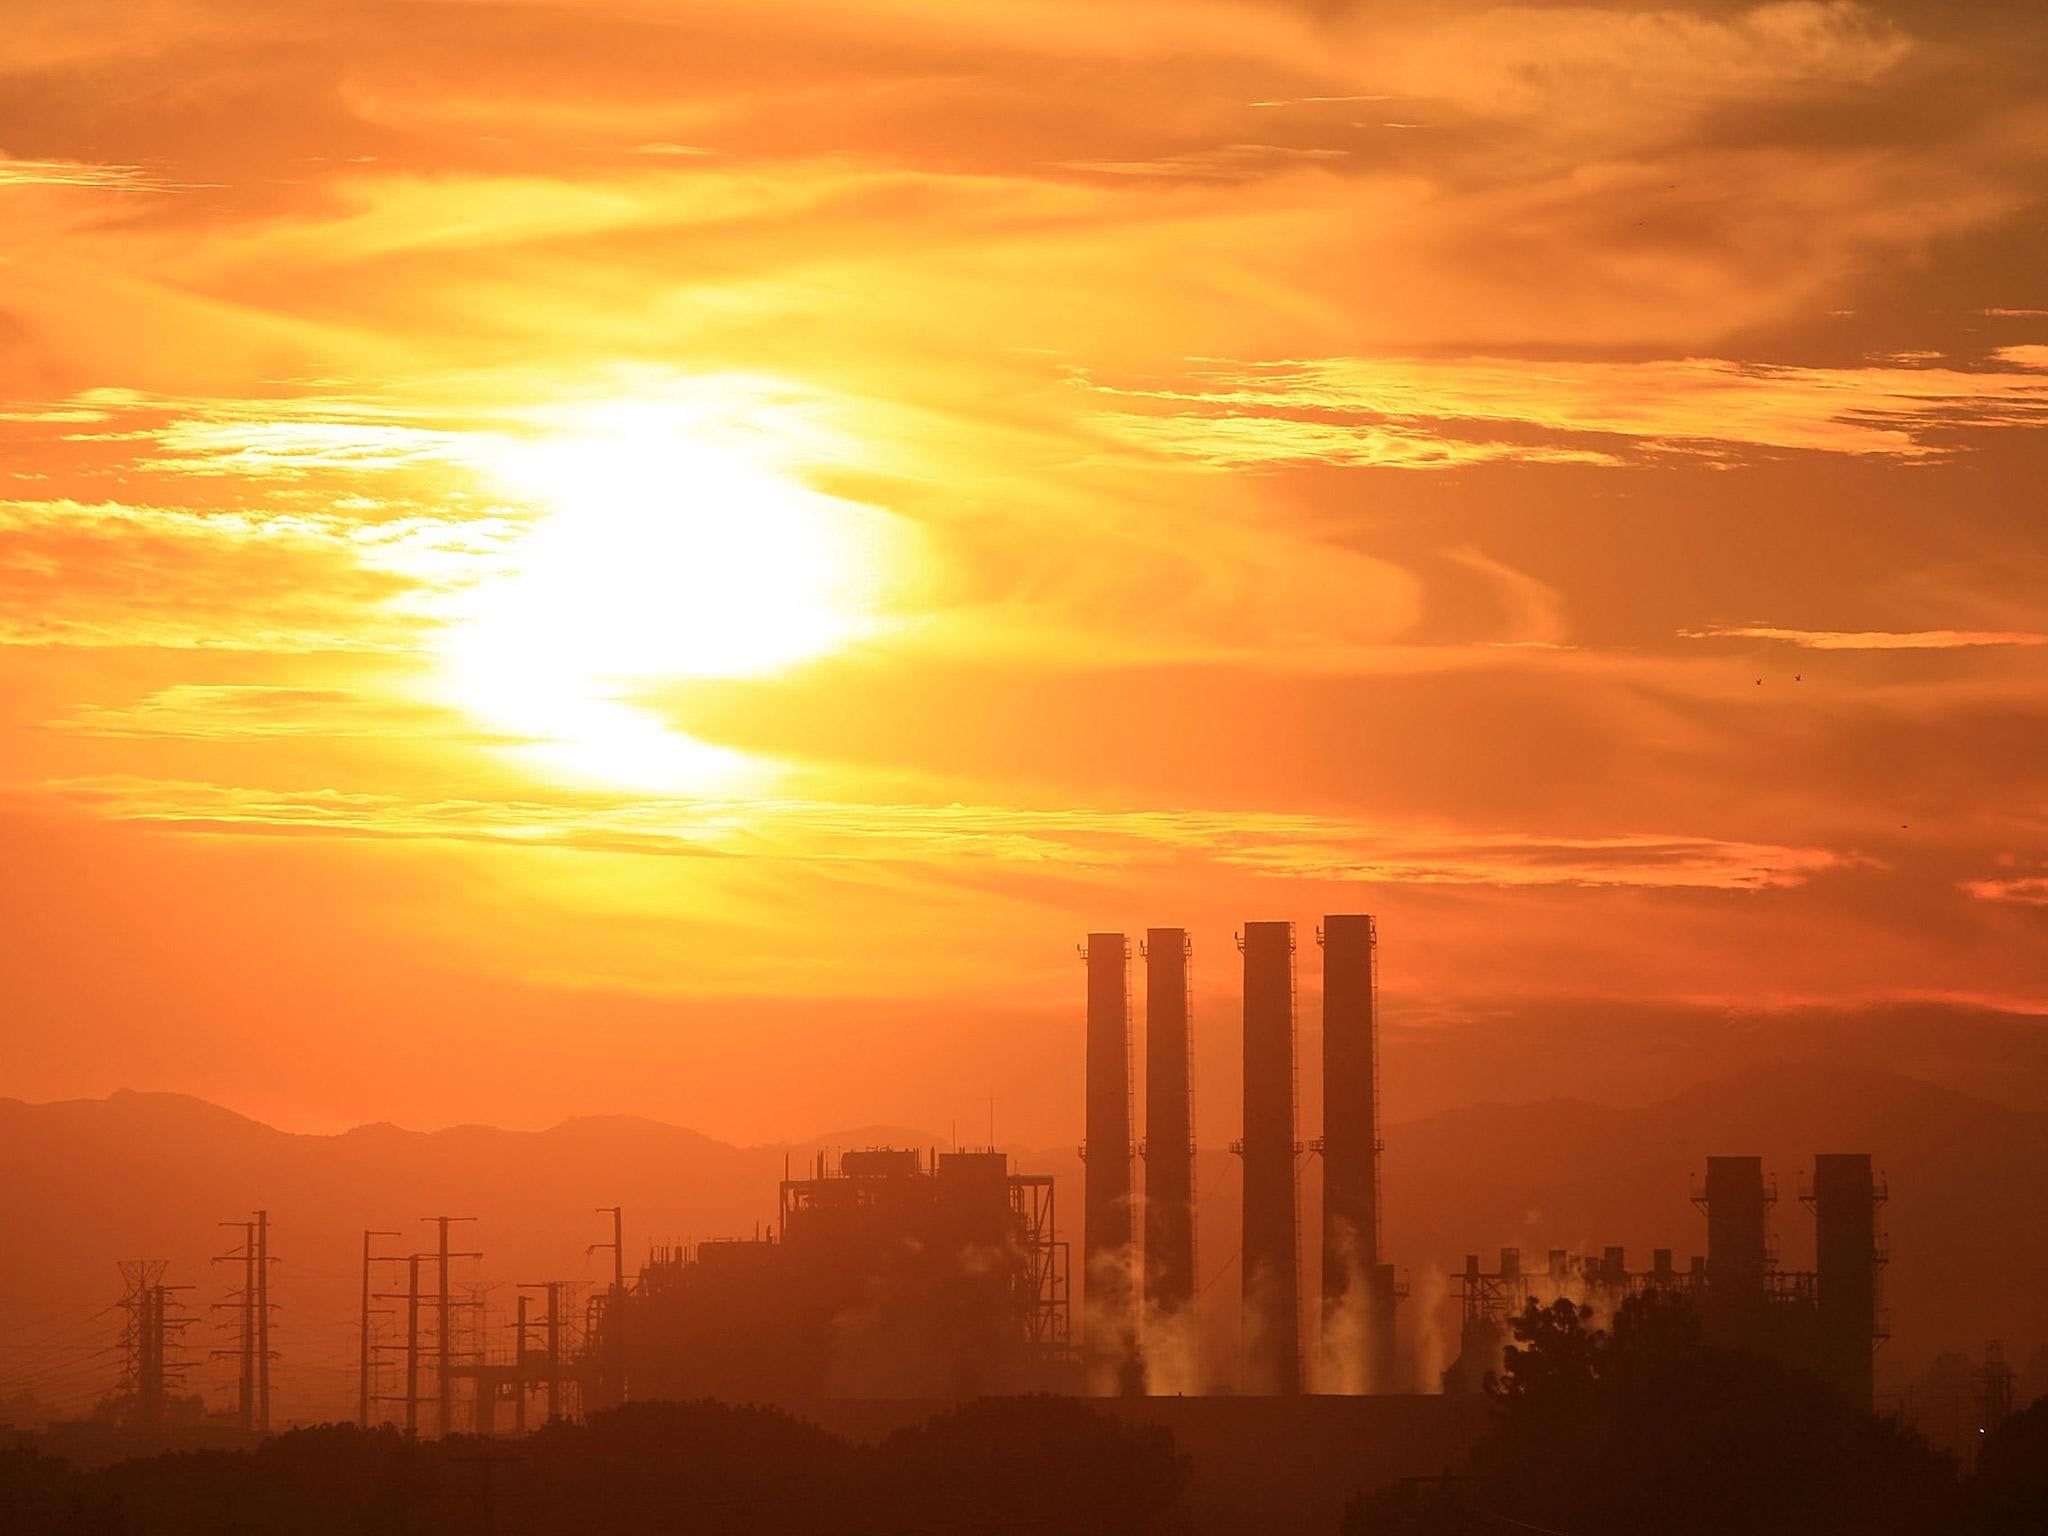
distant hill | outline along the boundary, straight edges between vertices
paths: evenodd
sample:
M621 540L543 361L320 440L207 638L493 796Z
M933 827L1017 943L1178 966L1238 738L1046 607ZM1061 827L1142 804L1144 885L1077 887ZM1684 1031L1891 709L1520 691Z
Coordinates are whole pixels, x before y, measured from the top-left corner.
M373 1124L334 1136L292 1135L187 1096L123 1092L107 1098L35 1105L0 1099L0 1220L11 1239L0 1247L0 1401L19 1384L77 1406L112 1375L111 1343L119 1315L94 1316L119 1296L118 1259L168 1258L201 1317L237 1278L235 1267L208 1263L240 1237L220 1226L262 1205L272 1218L279 1414L307 1419L352 1411L361 1229L369 1226L405 1232L380 1252L430 1244L430 1214L465 1215L458 1242L486 1256L456 1271L496 1285L492 1304L507 1307L514 1282L608 1276L611 1255L586 1249L610 1236L597 1205L625 1206L629 1263L651 1243L750 1233L776 1220L776 1182L823 1150L879 1144L932 1145L932 1138L904 1128L864 1126L788 1146L736 1147L647 1119L586 1116L537 1133L468 1126L426 1133ZM1993 1336L2021 1359L2048 1335L2048 1118L1884 1074L1796 1066L1726 1078L1649 1107L1622 1109L1566 1100L1457 1109L1386 1130L1387 1249L1414 1284L1402 1328L1432 1358L1455 1333L1439 1274L1505 1245L1586 1249L1622 1242L1638 1267L1658 1245L1685 1257L1703 1246L1703 1224L1687 1198L1709 1152L1760 1153L1780 1180L1776 1225L1787 1267L1811 1264L1811 1225L1795 1194L1814 1151L1871 1150L1891 1181L1883 1222L1893 1259L1886 1278L1897 1356L1918 1363L1944 1346L1976 1351ZM1204 1330L1214 1360L1234 1353L1239 1182L1228 1154L1204 1152L1199 1170ZM1060 1176L1062 1233L1079 1243L1079 1163L1072 1150L1016 1153L1021 1165ZM1319 1171L1310 1159L1302 1177L1304 1272L1313 1275ZM197 1385L227 1384L223 1365L193 1375Z
M115 1363L103 1357L66 1371L67 1348L112 1340L121 1318L91 1316L120 1296L119 1259L167 1258L199 1317L239 1279L239 1267L209 1262L241 1241L239 1232L218 1226L267 1208L273 1237L278 1411L306 1418L353 1412L361 1230L371 1227L405 1233L403 1239L379 1239L379 1253L431 1246L430 1214L474 1217L455 1228L457 1249L482 1249L482 1262L450 1266L457 1279L497 1282L494 1304L509 1305L512 1284L554 1278L607 1280L612 1256L586 1248L611 1236L599 1204L626 1207L628 1266L636 1266L649 1245L749 1233L773 1224L784 1166L800 1171L818 1151L888 1143L926 1145L931 1138L903 1128L862 1127L799 1144L738 1148L681 1128L628 1117L583 1117L537 1133L468 1125L424 1133L378 1123L330 1136L290 1134L186 1095L121 1092L103 1099L38 1104L0 1099L0 1224L27 1239L0 1244L0 1402L21 1378L44 1396L83 1406L95 1381L111 1380ZM204 1323L189 1331L197 1354L229 1340ZM6 1349L14 1329L22 1339L56 1335L44 1348ZM229 1380L223 1367L194 1373L195 1383ZM400 1284L402 1265L382 1268L383 1289Z

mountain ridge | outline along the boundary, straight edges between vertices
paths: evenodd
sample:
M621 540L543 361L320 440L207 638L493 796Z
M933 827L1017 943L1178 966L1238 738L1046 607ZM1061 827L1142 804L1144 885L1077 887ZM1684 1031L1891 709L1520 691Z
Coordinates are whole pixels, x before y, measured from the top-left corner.
M287 1132L190 1095L122 1091L100 1099L0 1100L0 1166L31 1172L0 1184L0 1220L11 1233L66 1232L63 1246L21 1241L0 1249L0 1293L26 1333L119 1297L118 1259L165 1257L200 1314L231 1277L209 1262L223 1241L219 1224L269 1210L281 1313L278 1377L282 1412L314 1416L348 1411L363 1228L401 1231L391 1252L431 1243L430 1212L467 1216L464 1245L487 1256L455 1272L458 1285L498 1286L550 1277L597 1284L610 1273L599 1207L624 1206L630 1268L650 1246L772 1230L779 1183L794 1158L883 1142L925 1147L946 1143L904 1127L856 1125L805 1142L740 1146L645 1116L574 1116L540 1131L471 1126L420 1132L374 1122L335 1133ZM2000 1337L2015 1358L2039 1344L2044 1324L2029 1276L2048 1272L2048 1116L1873 1068L1820 1063L1731 1074L1653 1103L1626 1107L1573 1097L1451 1108L1385 1126L1385 1249L1414 1287L1401 1327L1418 1356L1439 1363L1456 1342L1447 1278L1474 1252L1490 1267L1498 1247L1595 1249L1619 1242L1639 1269L1655 1246L1672 1248L1680 1264L1704 1246L1704 1227L1689 1198L1710 1153L1762 1154L1783 1195L1774 1217L1786 1269L1811 1267L1811 1222L1793 1197L1814 1152L1870 1151L1889 1180L1887 1286L1896 1336L1889 1355L1905 1364ZM1235 1258L1241 1188L1224 1145L1230 1110L1206 1116L1198 1182L1204 1345L1212 1361L1236 1359ZM1079 1249L1080 1160L1071 1146L1007 1149L1020 1169L1055 1175L1061 1234ZM1318 1273L1320 1166L1305 1157L1300 1180L1304 1286Z

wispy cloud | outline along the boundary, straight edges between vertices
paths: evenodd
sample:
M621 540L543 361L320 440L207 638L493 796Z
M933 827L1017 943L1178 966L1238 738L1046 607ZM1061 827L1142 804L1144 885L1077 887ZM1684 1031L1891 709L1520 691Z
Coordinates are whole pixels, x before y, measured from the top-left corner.
M349 688L318 688L262 685L177 684L127 706L83 705L49 724L52 730L105 738L231 741L307 736L340 739L436 738L477 742L503 740L480 732L463 716L451 709L423 702Z
M1060 168L1117 177L1180 178L1209 181L1241 180L1270 174L1275 167L1336 162L1349 158L1346 150L1324 146L1288 146L1252 143L1232 143L1140 160L1068 160L1059 162Z
M1966 881L1962 888L1972 896L1984 901L2020 903L2030 905L2048 906L2048 875Z
M1913 38L1874 7L1851 0L1773 0L1716 14L1679 6L1456 6L1442 23L1391 38L1381 69L1413 93L1448 100L1477 115L1527 121L1538 134L1630 131L1657 136L1669 134L1674 124L1734 101L1791 97L1875 81L1895 70L1916 51Z
M1215 811L1049 810L982 805L866 804L788 800L658 800L595 796L507 801L457 799L423 802L388 794L340 791L287 792L129 777L66 780L46 786L110 818L196 833L453 841L657 856L714 855L812 863L986 863L1097 875L1147 864L1208 862L1278 879L1509 886L1603 886L1755 890L1794 885L1846 861L1830 850L1679 835L1548 837L1508 832L1437 831L1310 815Z
M1404 99L1398 96L1380 93L1362 94L1311 95L1251 101L1247 105L1255 109L1277 109L1306 105L1380 103Z
M1939 650L1984 647L2036 646L2048 644L2048 635L2025 631L1979 631L1944 629L1913 631L1823 631L1756 625L1748 626L1722 626L1679 630L1680 637L1692 639L1749 639L1782 642L1813 650Z
M41 160L0 158L0 188L30 186L82 188L128 192L167 192L190 189L184 185L164 178L139 166L54 159Z
M1429 468L1505 459L1610 464L1625 462L1619 438L1644 451L1724 456L1733 451L1785 451L1930 459L1956 452L1955 434L1967 430L2048 426L2048 347L2002 348L1986 369L1904 366L1822 369L1696 358L1638 363L1502 359L1341 358L1263 363L1224 362L1200 368L1184 386L1090 384L1099 394L1131 404L1095 419L1098 426L1120 439L1216 468L1303 463ZM1503 426L1528 434L1527 441L1497 436ZM1139 409L1140 403L1167 407L1165 414Z
M267 512L56 499L0 501L0 645L248 650L277 652L413 650L422 643L436 599L488 577L519 533L516 519L485 509L470 517L421 514L353 517L337 500L328 509Z
M103 430L70 432L65 439L75 443L135 443L136 467L171 474L297 479L321 471L370 472L413 468L426 463L474 463L499 437L491 427L475 422L453 423L449 414L396 399L328 390L281 397L209 398L154 397L127 390L84 391L56 408L16 418L31 421L86 421L106 424Z
M1133 447L1198 462L1208 469L1236 470L1313 463L1345 467L1450 469L1497 462L1612 465L1621 462L1613 455L1593 448L1453 436L1446 432L1390 425L1350 425L1280 416L1180 414L1160 416L1131 413L1096 417L1093 425Z

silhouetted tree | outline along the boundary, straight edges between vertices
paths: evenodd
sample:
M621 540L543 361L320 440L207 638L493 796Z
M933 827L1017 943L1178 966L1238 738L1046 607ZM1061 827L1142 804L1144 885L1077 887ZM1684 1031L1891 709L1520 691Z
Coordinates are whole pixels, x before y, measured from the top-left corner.
M1610 1333L1593 1327L1587 1310L1567 1301L1528 1309L1513 1322L1515 1339L1493 1384L1497 1421L1472 1454L1471 1475L1370 1500L1354 1510L1346 1528L1355 1532L1417 1533L1536 1526L1588 1536L1655 1531L1677 1536L1809 1536L1840 1531L1892 1536L1953 1530L1962 1507L1953 1467L1918 1438L1854 1407L1823 1381L1762 1357L1704 1347L1683 1302L1646 1295L1624 1304Z
M83 1471L19 1448L0 1454L0 1532L8 1536L472 1536L489 1528L500 1536L727 1536L894 1536L1002 1531L1178 1536L1187 1468L1163 1430L1121 1424L1087 1403L1050 1397L975 1402L870 1446L855 1445L773 1408L641 1401L595 1416L587 1423L549 1426L517 1443L463 1437L414 1443L391 1431L329 1425L280 1435L251 1450L165 1454Z
M2043 1397L1986 1436L1979 1454L1974 1491L1976 1528L1988 1533L2048 1531L2048 1397Z

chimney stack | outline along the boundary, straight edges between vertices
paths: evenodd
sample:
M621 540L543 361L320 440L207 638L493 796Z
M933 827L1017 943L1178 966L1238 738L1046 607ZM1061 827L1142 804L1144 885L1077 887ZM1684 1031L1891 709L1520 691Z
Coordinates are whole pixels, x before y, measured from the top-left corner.
M1194 1183L1194 1135L1192 1115L1192 1028L1189 968L1191 949L1187 931L1180 928L1151 928L1146 935L1146 1073L1144 1247L1144 1297L1149 1316L1163 1321L1191 1309L1195 1291Z
M1091 933L1083 950L1087 980L1083 1239L1085 1302L1082 1345L1092 1378L1100 1386L1107 1374L1122 1377L1136 1358L1136 1320L1131 1271L1133 1237L1129 982L1129 948L1123 933Z
M1380 1161L1376 922L1370 914L1327 915L1323 925L1323 1334L1325 1350L1356 1351L1362 1358L1332 1361L1339 1381L1360 1383L1366 1391L1391 1391L1394 1374L1395 1288L1391 1266L1382 1263L1380 1223Z
M1770 1202L1760 1156L1709 1156L1704 1195L1699 1201L1707 1216L1706 1296L1702 1314L1709 1341L1723 1347L1758 1348L1765 1299L1768 1258L1766 1215Z
M1291 921L1247 922L1240 940L1243 962L1244 1135L1239 1147L1243 1160L1242 1288L1243 1387L1249 1394L1288 1395L1300 1391L1299 1298L1296 1192L1294 933Z
M1884 1196L1875 1179L1870 1154L1818 1154L1815 1163L1811 1202L1816 1224L1817 1303L1823 1373L1857 1406L1870 1409L1874 1398L1873 1350L1880 1333L1878 1313L1878 1267L1880 1262L1875 1213Z

